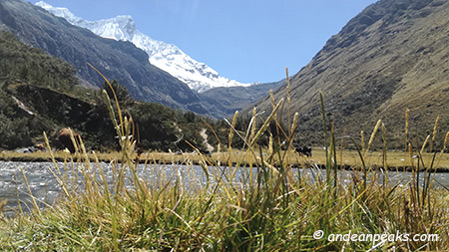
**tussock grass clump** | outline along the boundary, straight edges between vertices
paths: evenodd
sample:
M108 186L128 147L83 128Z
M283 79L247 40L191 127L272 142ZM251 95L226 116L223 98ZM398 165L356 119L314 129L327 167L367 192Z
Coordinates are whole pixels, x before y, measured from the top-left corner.
M66 171L76 167L82 179L82 184L69 177L55 165L51 170L61 189L61 199L55 204L43 209L37 207L29 214L20 214L10 219L1 217L0 248L7 251L194 251L410 251L428 250L440 251L449 249L449 214L447 207L449 201L447 190L433 188L432 168L438 157L437 153L429 163L421 156L426 143L418 154L420 162L414 171L414 179L403 186L392 184L386 179L378 179L385 174L366 165L365 159L377 131L386 130L379 120L367 144L363 141L358 151L362 170L352 173L349 180L341 176L338 151L333 129L328 133L328 123L323 105L323 128L326 150L326 170L290 165L286 154L291 147L298 120L298 114L292 116L287 112L290 124L287 129L281 128L282 112L285 100L273 101L273 112L257 127L255 110L246 135L230 133L229 140L230 145L233 137L241 137L244 141L243 150L246 154L240 162L214 162L198 153L206 182L197 177L191 176L188 182L181 175L169 176L161 172L155 180L147 181L138 176L139 153L137 153L133 119L122 114L115 97L117 112L113 108L109 96L104 92L111 117L122 149L111 162L113 173L113 181L108 180L99 162L90 162L81 140L75 155L66 157ZM438 240L431 241L336 241L329 238L333 234L403 234L437 234ZM257 143L273 121L279 134L284 136L287 151L281 151L281 139L270 139L270 153L263 155ZM316 239L314 235L319 229L324 232L323 238ZM411 145L407 142L407 155L415 154ZM191 164L187 159L183 164L190 170ZM423 185L418 182L420 175L425 177ZM236 115L229 126L234 127L237 119ZM150 167L146 172L157 172ZM419 172L424 165L426 172ZM233 152L229 146L229 156ZM52 152L47 141L48 151ZM243 168L242 163L250 165Z

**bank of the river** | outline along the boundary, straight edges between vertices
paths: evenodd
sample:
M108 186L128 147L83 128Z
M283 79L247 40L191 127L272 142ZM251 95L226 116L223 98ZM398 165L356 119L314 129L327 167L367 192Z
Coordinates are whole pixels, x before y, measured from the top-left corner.
M170 153L153 151L141 154L138 159L135 153L132 158L140 163L164 164L171 163L183 163L187 162L197 165L205 164L208 165L225 165L250 167L260 165L264 161L275 165L278 164L278 154L270 155L266 149L260 156L260 153L250 153L237 150L233 150L230 156L230 152L224 152L208 154L199 154L195 152L185 153ZM373 170L380 169L392 171L424 171L430 168L432 172L449 172L449 153L423 153L422 161L418 162L418 155L406 153L399 151L391 151L387 152L385 162L383 152L372 151L368 153L364 158L365 167ZM313 166L324 169L326 163L325 152L324 148L313 148L312 157L307 157L290 150L285 155L282 161L294 166L306 168ZM0 160L4 161L25 162L47 162L52 161L49 153L45 151L41 151L30 153L24 153L12 151L2 151L0 154ZM354 150L338 151L337 158L337 162L340 169L354 169L358 170L362 169L360 154ZM116 160L120 160L120 152L96 153L90 153L86 154L90 161L95 162L97 158L101 162L110 162ZM68 158L73 158L74 160L85 159L85 155L76 154L72 155L63 151L57 151L53 153L55 160L62 162ZM256 160L253 156L257 156Z

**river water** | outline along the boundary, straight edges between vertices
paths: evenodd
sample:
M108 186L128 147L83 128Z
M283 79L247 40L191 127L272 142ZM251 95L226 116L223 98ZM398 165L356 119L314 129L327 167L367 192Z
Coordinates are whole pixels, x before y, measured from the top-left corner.
M29 188L37 203L41 207L45 206L45 202L50 204L60 196L61 188L52 172L56 174L61 174L60 178L64 179L66 184L70 185L79 190L84 183L81 173L90 169L90 174L95 174L97 181L101 181L99 174L99 168L103 170L109 185L114 184L114 180L117 179L117 168L112 167L109 163L100 163L100 167L96 164L91 164L92 168L81 164L65 165L62 162L58 163L59 173L53 163L47 162L10 162L0 161L0 201L4 199L8 200L7 205L3 212L6 215L13 215L19 208L19 201L23 211L28 211L32 208L31 199L28 189ZM206 172L201 166L195 165L190 166L173 164L167 165L152 165L146 166L142 164L137 167L137 176L145 181L150 185L159 183L161 180L168 181L179 181L183 184L185 188L193 190L204 185L208 182L213 183L221 176L226 182L226 175L231 173L230 168L218 167L209 167ZM326 176L324 170L312 169L294 169L294 173L296 177L303 177L306 175L310 180L322 179ZM409 172L390 172L388 176L390 183L404 185L409 182L412 176ZM434 187L445 187L449 188L449 173L436 173ZM243 184L247 181L249 169L243 168L236 171L236 179L232 182ZM349 171L341 171L339 175L341 181L345 182L352 179L353 172ZM132 186L132 173L126 168L125 181L125 185ZM379 172L379 181L381 182L386 178ZM28 187L20 169L22 168L28 183ZM420 179L421 183L424 176L421 172ZM258 170L255 167L253 171L255 174Z

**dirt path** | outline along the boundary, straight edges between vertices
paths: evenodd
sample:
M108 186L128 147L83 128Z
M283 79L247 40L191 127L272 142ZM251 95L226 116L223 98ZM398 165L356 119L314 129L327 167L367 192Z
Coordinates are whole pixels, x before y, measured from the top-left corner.
M206 133L206 129L205 128L200 131L200 134L203 139L203 143L206 147L206 150L212 152L214 149L214 147L207 142L207 137L208 137Z

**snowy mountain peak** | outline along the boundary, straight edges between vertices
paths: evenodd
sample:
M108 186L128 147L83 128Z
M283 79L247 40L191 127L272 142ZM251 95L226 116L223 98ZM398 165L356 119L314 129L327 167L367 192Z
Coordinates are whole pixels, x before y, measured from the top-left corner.
M221 76L214 70L203 63L197 62L174 45L155 40L137 30L136 25L132 17L128 15L118 16L114 18L92 21L88 21L76 16L66 8L54 7L42 1L35 4L43 8L56 16L64 18L71 24L88 29L100 36L107 38L132 42L135 46L145 51L149 56L150 63L174 76L184 82L191 88L199 92L203 92L209 89L216 87L249 86L249 84L244 84L226 78Z
M125 16L118 16L114 18L109 19L105 19L91 22L92 21L84 21L84 19L82 23L74 23L74 25L80 26L88 29L100 36L107 38L126 41L131 41L135 33L137 32L135 23L131 16L127 15Z
M114 18L103 20L99 20L103 22L105 27L109 26L111 26L104 30L106 31L115 30L115 31L119 31L122 35L122 37L115 37L115 39L120 40L131 40L134 34L137 31L135 23L131 16L127 15L123 15L125 16L118 16Z
M76 23L82 20L81 18L77 17L66 8L60 7L54 7L47 3L43 1L40 1L35 4L36 5L48 11L49 11L56 16L65 18L65 19L71 23Z

